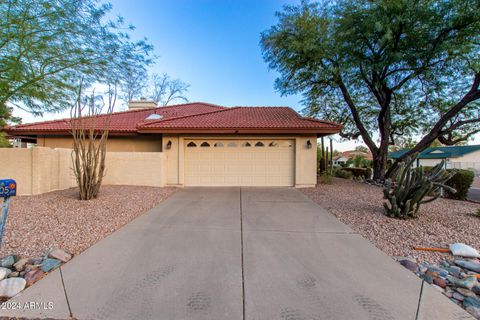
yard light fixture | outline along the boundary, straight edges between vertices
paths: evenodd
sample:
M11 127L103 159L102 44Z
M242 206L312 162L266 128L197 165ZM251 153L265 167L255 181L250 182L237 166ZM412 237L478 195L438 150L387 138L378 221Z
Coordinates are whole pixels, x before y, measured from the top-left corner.
M312 144L310 140L308 140L307 143L307 149L311 149L313 145Z
M166 149L169 149L167 150L171 149L172 145L172 141L169 140L166 145Z

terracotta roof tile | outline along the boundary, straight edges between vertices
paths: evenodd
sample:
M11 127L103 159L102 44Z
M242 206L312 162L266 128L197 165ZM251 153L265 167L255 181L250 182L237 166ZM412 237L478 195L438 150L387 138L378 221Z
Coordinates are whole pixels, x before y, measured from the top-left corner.
M334 133L340 130L341 126L335 123L310 118L302 117L292 109L288 107L234 107L230 108L199 102L171 106L127 111L87 118L86 121L93 121L94 128L103 128L106 119L110 120L110 131L117 133L158 132L169 132L177 129L206 131L218 129L273 130L305 130L309 132L317 132ZM33 134L64 134L69 132L71 119L62 119L7 127L5 131L10 135ZM149 120L145 119L152 114L162 115L162 119ZM89 127L88 122L84 126Z
M137 127L140 131L148 129L246 129L335 129L340 128L339 125L331 122L301 117L295 111L288 107L233 107L207 113L141 123Z
M116 112L109 115L100 115L96 117L90 117L95 123L96 127L101 128L104 124L105 118L108 117L110 122L109 127L111 132L137 132L136 124L143 121L151 114L158 114L163 116L163 119L166 119L188 115L203 113L224 109L225 107L206 103L196 102L191 103L154 108ZM63 131L68 132L70 129L70 119L56 120L25 124L8 127L6 131L11 134L24 132L56 132Z

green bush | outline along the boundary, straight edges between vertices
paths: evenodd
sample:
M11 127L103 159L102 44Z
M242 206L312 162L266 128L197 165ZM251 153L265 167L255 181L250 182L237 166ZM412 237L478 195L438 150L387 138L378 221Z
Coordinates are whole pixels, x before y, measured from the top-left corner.
M326 171L322 173L319 178L319 182L322 184L331 184L332 182L332 176L328 171L327 173Z
M339 178L348 179L352 179L353 176L351 172L344 170L344 168L333 171L335 172L334 173L334 176Z
M352 177L366 179L370 178L371 174L371 169L369 168L357 168L348 167L342 169L349 172L354 176Z
M446 190L444 196L448 198L454 199L465 200L467 197L468 191L473 182L475 176L473 171L468 170L458 169L450 169L446 172L454 172L454 174L445 184L451 187L456 190L456 193L453 193Z

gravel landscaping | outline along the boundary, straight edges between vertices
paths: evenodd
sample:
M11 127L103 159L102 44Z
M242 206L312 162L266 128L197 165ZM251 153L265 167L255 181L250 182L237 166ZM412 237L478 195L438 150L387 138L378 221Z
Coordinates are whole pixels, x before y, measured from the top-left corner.
M74 188L52 192L40 195L14 197L11 203L0 257L12 253L25 257L34 257L43 255L48 248L61 248L75 255L78 254L162 201L175 192L176 188L168 188L106 185L102 187L98 198L93 200L85 201L78 200L78 189Z
M418 262L437 263L446 258L452 258L450 254L418 251L412 248L417 247L436 247L447 248L450 243L462 242L480 250L480 218L475 216L476 210L480 208L480 204L470 202L445 199L440 199L424 205L420 209L418 219L410 220L399 220L386 217L383 213L383 196L381 188L363 183L344 179L334 178L332 184L318 184L316 188L301 189L305 194L370 241L381 250L392 256L402 256L415 258Z

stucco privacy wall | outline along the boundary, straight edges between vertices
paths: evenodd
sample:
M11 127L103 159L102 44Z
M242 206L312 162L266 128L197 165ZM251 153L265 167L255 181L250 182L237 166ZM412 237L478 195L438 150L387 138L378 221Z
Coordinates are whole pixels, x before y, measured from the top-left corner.
M184 182L184 143L185 139L288 139L295 140L295 187L312 187L316 185L316 155L317 139L316 135L299 135L295 136L289 135L269 135L261 136L257 135L251 136L247 135L243 136L235 135L163 135L163 149L166 159L168 170L166 184L176 186L183 186ZM312 143L312 147L308 149L307 144L308 139ZM166 148L170 140L172 142L170 149Z
M64 189L76 186L76 182L71 168L72 166L71 149L54 149L42 147L37 147L29 149L16 149L4 148L0 149L0 178L11 178L16 180L18 185L18 194L22 195L39 194L55 190ZM104 184L151 186L163 186L165 182L166 167L163 153L157 152L108 152L106 159L106 173L104 179Z

